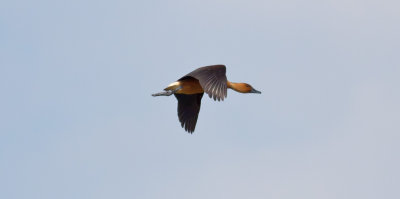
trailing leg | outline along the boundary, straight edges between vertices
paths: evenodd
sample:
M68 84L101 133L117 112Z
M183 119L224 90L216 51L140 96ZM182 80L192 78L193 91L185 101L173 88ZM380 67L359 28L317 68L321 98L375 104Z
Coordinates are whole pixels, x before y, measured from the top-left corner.
M173 94L179 90L180 89L182 88L180 87L177 88L173 90L166 90L166 91L153 94L151 95L155 97L156 96L169 96Z
M156 96L169 96L173 94L174 92L170 90L168 91L166 91L153 94L151 95L155 97Z

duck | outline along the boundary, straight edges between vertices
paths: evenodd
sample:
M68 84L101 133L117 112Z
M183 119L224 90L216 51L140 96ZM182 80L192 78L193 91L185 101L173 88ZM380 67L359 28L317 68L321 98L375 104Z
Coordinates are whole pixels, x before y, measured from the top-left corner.
M201 102L204 92L215 101L223 101L227 96L227 92L228 88L240 93L250 93L261 94L261 92L255 89L249 83L237 83L228 81L226 75L226 65L210 65L201 67L185 75L176 81L168 85L163 92L152 94L152 96L169 96L174 94L178 102L177 113L178 111L178 118L182 128L187 132L191 134L194 132L200 110Z

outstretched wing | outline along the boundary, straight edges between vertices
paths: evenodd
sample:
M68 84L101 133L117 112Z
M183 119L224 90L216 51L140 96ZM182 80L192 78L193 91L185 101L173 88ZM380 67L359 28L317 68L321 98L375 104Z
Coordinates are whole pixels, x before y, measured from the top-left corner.
M222 100L227 97L227 88L226 67L223 65L210 65L212 66L207 66L201 67L195 70L181 78L177 81L190 78L194 78L198 80L203 89L209 96L209 97L219 101Z
M185 94L174 94L178 101L178 117L182 127L187 131L187 132L192 133L194 132L198 117L199 111L200 111L201 101L203 94L204 93L200 93L198 94L187 95Z

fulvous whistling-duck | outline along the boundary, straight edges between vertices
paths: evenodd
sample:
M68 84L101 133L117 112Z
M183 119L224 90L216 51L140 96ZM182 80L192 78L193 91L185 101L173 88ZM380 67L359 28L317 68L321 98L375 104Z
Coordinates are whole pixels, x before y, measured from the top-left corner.
M256 93L260 94L261 92L256 90L250 85L246 83L234 83L227 80L226 73L226 67L223 65L212 65L201 67L184 76L171 84L163 92L152 94L152 96L169 96L174 94L178 101L178 115L181 125L187 132L192 133L194 132L200 109L202 99L204 92L208 94L210 98L220 101L227 97L227 87L241 93Z

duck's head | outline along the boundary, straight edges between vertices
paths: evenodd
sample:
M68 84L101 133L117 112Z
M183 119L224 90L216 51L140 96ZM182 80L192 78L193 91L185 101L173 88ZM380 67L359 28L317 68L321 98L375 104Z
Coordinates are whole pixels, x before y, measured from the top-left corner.
M254 93L261 94L261 92L253 88L250 84L244 83L235 83L238 84L234 86L235 90L242 93Z
M254 93L261 94L261 92L255 89L249 84L245 83L246 87L248 90L247 94L248 93Z

